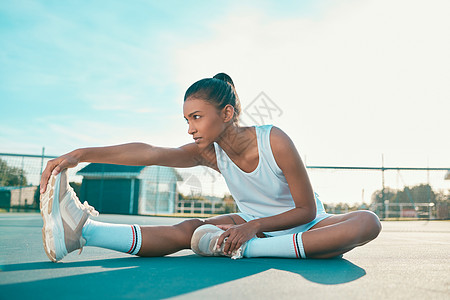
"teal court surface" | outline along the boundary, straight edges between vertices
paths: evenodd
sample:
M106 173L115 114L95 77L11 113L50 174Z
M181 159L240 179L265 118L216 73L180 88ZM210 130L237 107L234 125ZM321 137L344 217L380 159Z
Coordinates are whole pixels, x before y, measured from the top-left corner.
M51 263L44 252L41 239L42 220L39 214L11 213L1 213L0 221L0 299L159 299L163 298L186 299L450 299L450 221L438 221L382 222L383 230L377 239L344 255L344 259L319 260L309 259L305 260L262 258L234 260L223 257L198 257L190 250L184 250L170 256L155 258L140 258L99 248L85 247L81 255L76 252L71 253L60 263ZM148 225L170 225L184 220L179 218L108 215L101 215L97 220L109 222Z

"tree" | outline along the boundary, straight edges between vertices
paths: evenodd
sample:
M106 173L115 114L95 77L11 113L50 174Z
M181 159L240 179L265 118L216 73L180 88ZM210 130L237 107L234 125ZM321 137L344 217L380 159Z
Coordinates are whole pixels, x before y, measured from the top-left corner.
M391 202L396 196L398 191L393 189L387 188L385 188L384 191L384 199L383 198L383 192L380 190L375 191L372 195L372 203L383 203L384 200L390 200Z
M25 174L27 173L25 171L19 168L15 167L11 167L7 165L6 161L4 161L0 159L0 186L27 186L28 184Z
M433 215L440 219L447 219L450 215L450 200L449 193L442 190L435 191L429 184L420 184L412 187L405 187L401 190L397 190L388 188L384 188L384 200L383 197L383 192L380 190L375 191L372 195L372 204L378 204L377 206L376 213L380 216L384 216L386 207L384 201L388 200L389 213L400 213L402 208L399 204L403 204L403 208L413 209L419 214L424 214L428 216L430 210L434 211ZM420 209L415 205L420 203L425 204L430 203L432 208L422 205Z
M403 190L396 190L388 188L384 188L384 199L383 198L383 194L381 190L375 191L372 195L372 203L383 203L383 200L388 200L392 203L394 202L399 203L411 203L409 204L418 203L427 203L431 202L436 204L436 197L438 195L434 192L429 184L421 184L416 186L410 187L404 187Z

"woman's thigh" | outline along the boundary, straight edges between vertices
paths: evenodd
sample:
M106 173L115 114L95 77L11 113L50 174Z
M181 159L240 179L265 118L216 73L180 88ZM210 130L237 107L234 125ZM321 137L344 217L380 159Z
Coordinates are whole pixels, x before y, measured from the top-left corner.
M209 218L208 218L203 221L207 224L218 225L229 225L229 224L233 225L237 225L242 224L247 222L241 217L237 214L224 214L226 215L222 215Z
M344 214L338 215L333 215L319 222L312 227L309 231L320 229L331 228L341 229L350 234L352 233L356 234L360 236L362 240L367 241L374 239L378 235L381 230L381 224L377 216L373 212L365 210L355 211Z
M357 212L348 212L350 213L336 215L332 215L319 222L309 229L310 230L321 228L328 226L337 224L348 220L356 216Z

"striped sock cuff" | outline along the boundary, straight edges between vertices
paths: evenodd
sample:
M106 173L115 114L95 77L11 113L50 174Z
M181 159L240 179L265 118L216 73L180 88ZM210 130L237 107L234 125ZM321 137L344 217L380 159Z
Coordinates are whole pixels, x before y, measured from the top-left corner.
M139 251L141 247L142 242L141 231L139 226L137 225L131 225L132 233L132 243L130 249L126 252L133 255L136 255Z
M295 253L297 258L300 258L305 259L306 257L302 240L302 232L301 232L293 235L294 245Z

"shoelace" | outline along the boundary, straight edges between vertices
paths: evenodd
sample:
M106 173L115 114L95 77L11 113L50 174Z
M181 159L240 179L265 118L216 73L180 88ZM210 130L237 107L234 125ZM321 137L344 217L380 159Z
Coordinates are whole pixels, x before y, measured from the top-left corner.
M235 250L230 254L232 255L224 255L229 257L234 260L237 259L241 259L243 256L242 246ZM227 238L225 238L219 250L217 247L218 241L218 239L216 240L214 245L213 250L214 251L221 253L224 256L223 251Z
M95 210L95 209L92 205L91 207L87 201L85 201L82 205L81 203L75 192L72 187L69 187L68 192L71 194L71 198L76 200L77 206L85 212L91 215L92 216L99 216L99 212ZM82 252L83 248L82 246L79 250L78 254L80 255Z
M84 210L91 215L97 217L95 216L99 216L99 212L95 210L95 208L89 205L87 201L85 201L82 205L84 206Z
M241 245L241 247L234 251L233 252L231 258L232 259L234 260L243 258L242 247Z
M96 217L99 216L99 212L95 210L95 209L92 205L91 207L87 201L85 201L82 205L74 190L70 187L68 190L71 195L72 200L73 199L76 199L76 202L78 202L78 204L77 206L81 208L84 211L92 216Z

